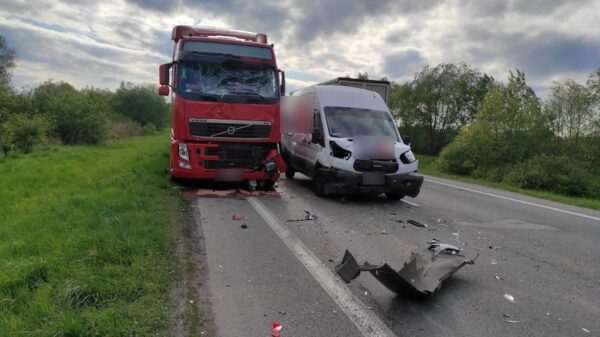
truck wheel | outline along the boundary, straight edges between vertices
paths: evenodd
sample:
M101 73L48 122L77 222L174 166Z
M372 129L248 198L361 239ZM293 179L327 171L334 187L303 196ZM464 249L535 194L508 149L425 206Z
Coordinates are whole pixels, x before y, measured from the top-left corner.
M265 191L273 191L274 189L274 182L270 180L263 180L262 185L262 189Z
M296 172L289 164L285 172L285 177L288 179L293 179Z
M404 198L405 195L404 194L396 193L385 193L387 199L389 200L396 201L401 199Z
M325 194L324 185L324 181L321 174L319 170L318 169L313 178L313 190L316 196L323 197L327 194Z

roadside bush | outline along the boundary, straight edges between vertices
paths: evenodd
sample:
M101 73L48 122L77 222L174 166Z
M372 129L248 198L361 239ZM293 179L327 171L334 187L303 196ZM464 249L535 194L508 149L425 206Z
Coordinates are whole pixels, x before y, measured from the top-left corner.
M549 191L574 196L593 196L595 188L592 187L594 178L590 173L583 169L581 163L573 160L566 156L560 156L538 155L528 160L509 169L504 180L509 183L521 188L541 190Z
M46 122L42 117L38 116L29 117L23 114L12 115L6 125L6 126L10 131L10 140L14 148L24 153L28 153L32 151L33 147L37 144L41 142L46 132Z
M143 134L145 135L149 135L155 133L157 130L156 126L153 124L148 124L143 127Z
M152 123L157 129L161 129L167 125L169 114L169 108L164 98L156 94L156 87L152 86L137 86L130 83L122 83L120 87L112 99L112 107L114 112L131 119L139 123L143 127Z
M110 130L110 134L111 138L123 138L142 135L144 132L140 124L134 121L130 120L124 120L120 121L115 121L111 122Z
M31 152L34 146L40 143L44 137L46 132L46 121L40 116L29 117L23 114L11 114L5 122L0 124L0 147L5 157L13 150L17 150L26 153Z

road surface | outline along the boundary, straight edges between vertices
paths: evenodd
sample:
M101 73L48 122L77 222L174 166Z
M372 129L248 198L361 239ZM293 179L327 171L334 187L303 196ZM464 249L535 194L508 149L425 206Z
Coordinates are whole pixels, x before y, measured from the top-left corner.
M217 330L220 336L269 336L271 323L276 321L284 325L281 336L600 336L600 212L542 200L508 192L427 176L420 196L392 203L383 197L333 198L318 198L310 189L309 180L298 173L295 180L281 180L278 189L282 197L234 198L201 198L192 200L196 224L201 227L204 236L209 277L208 286ZM398 270L414 248L422 249L432 238L461 247L468 258L480 254L474 266L467 265L448 281L434 297L426 299L406 299L396 296L367 273L362 274L350 284L344 284L332 271L348 248L361 264L365 259L372 263L387 262ZM286 221L303 218L305 209L319 216L316 221ZM416 227L405 222L410 219L426 224L426 228ZM232 220L232 214L248 218L244 220ZM505 294L512 296L515 302L507 300Z

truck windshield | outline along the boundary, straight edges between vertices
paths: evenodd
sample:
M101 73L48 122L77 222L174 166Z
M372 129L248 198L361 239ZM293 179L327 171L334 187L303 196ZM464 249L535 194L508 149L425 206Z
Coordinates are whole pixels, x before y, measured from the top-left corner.
M241 62L225 62L221 63L203 62L181 62L179 69L177 93L188 99L198 100L252 103L274 103L278 101L279 95L277 88L277 75L274 69L269 67L249 65Z
M324 109L329 133L331 137L352 138L359 136L382 136L389 137L397 141L398 139L396 128L392 119L389 113L385 111L372 110L344 107L325 107Z

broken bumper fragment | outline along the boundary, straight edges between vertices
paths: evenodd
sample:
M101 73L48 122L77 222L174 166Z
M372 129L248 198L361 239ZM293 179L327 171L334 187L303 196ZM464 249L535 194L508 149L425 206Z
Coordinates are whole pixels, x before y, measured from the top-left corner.
M423 182L423 177L415 174L385 174L382 172L369 172L357 173L331 169L322 171L325 183L324 188L326 194L336 194L347 195L361 193L394 193L414 197L418 195Z
M347 284L354 280L363 271L368 271L379 281L390 290L398 295L409 296L430 296L440 289L443 282L465 265L474 263L475 259L467 259L461 254L459 249L453 246L436 243L428 246L423 253L413 251L409 259L400 270L396 271L386 263L379 265L372 265L366 262L360 266L353 256L347 249L341 263L336 266L336 272Z

